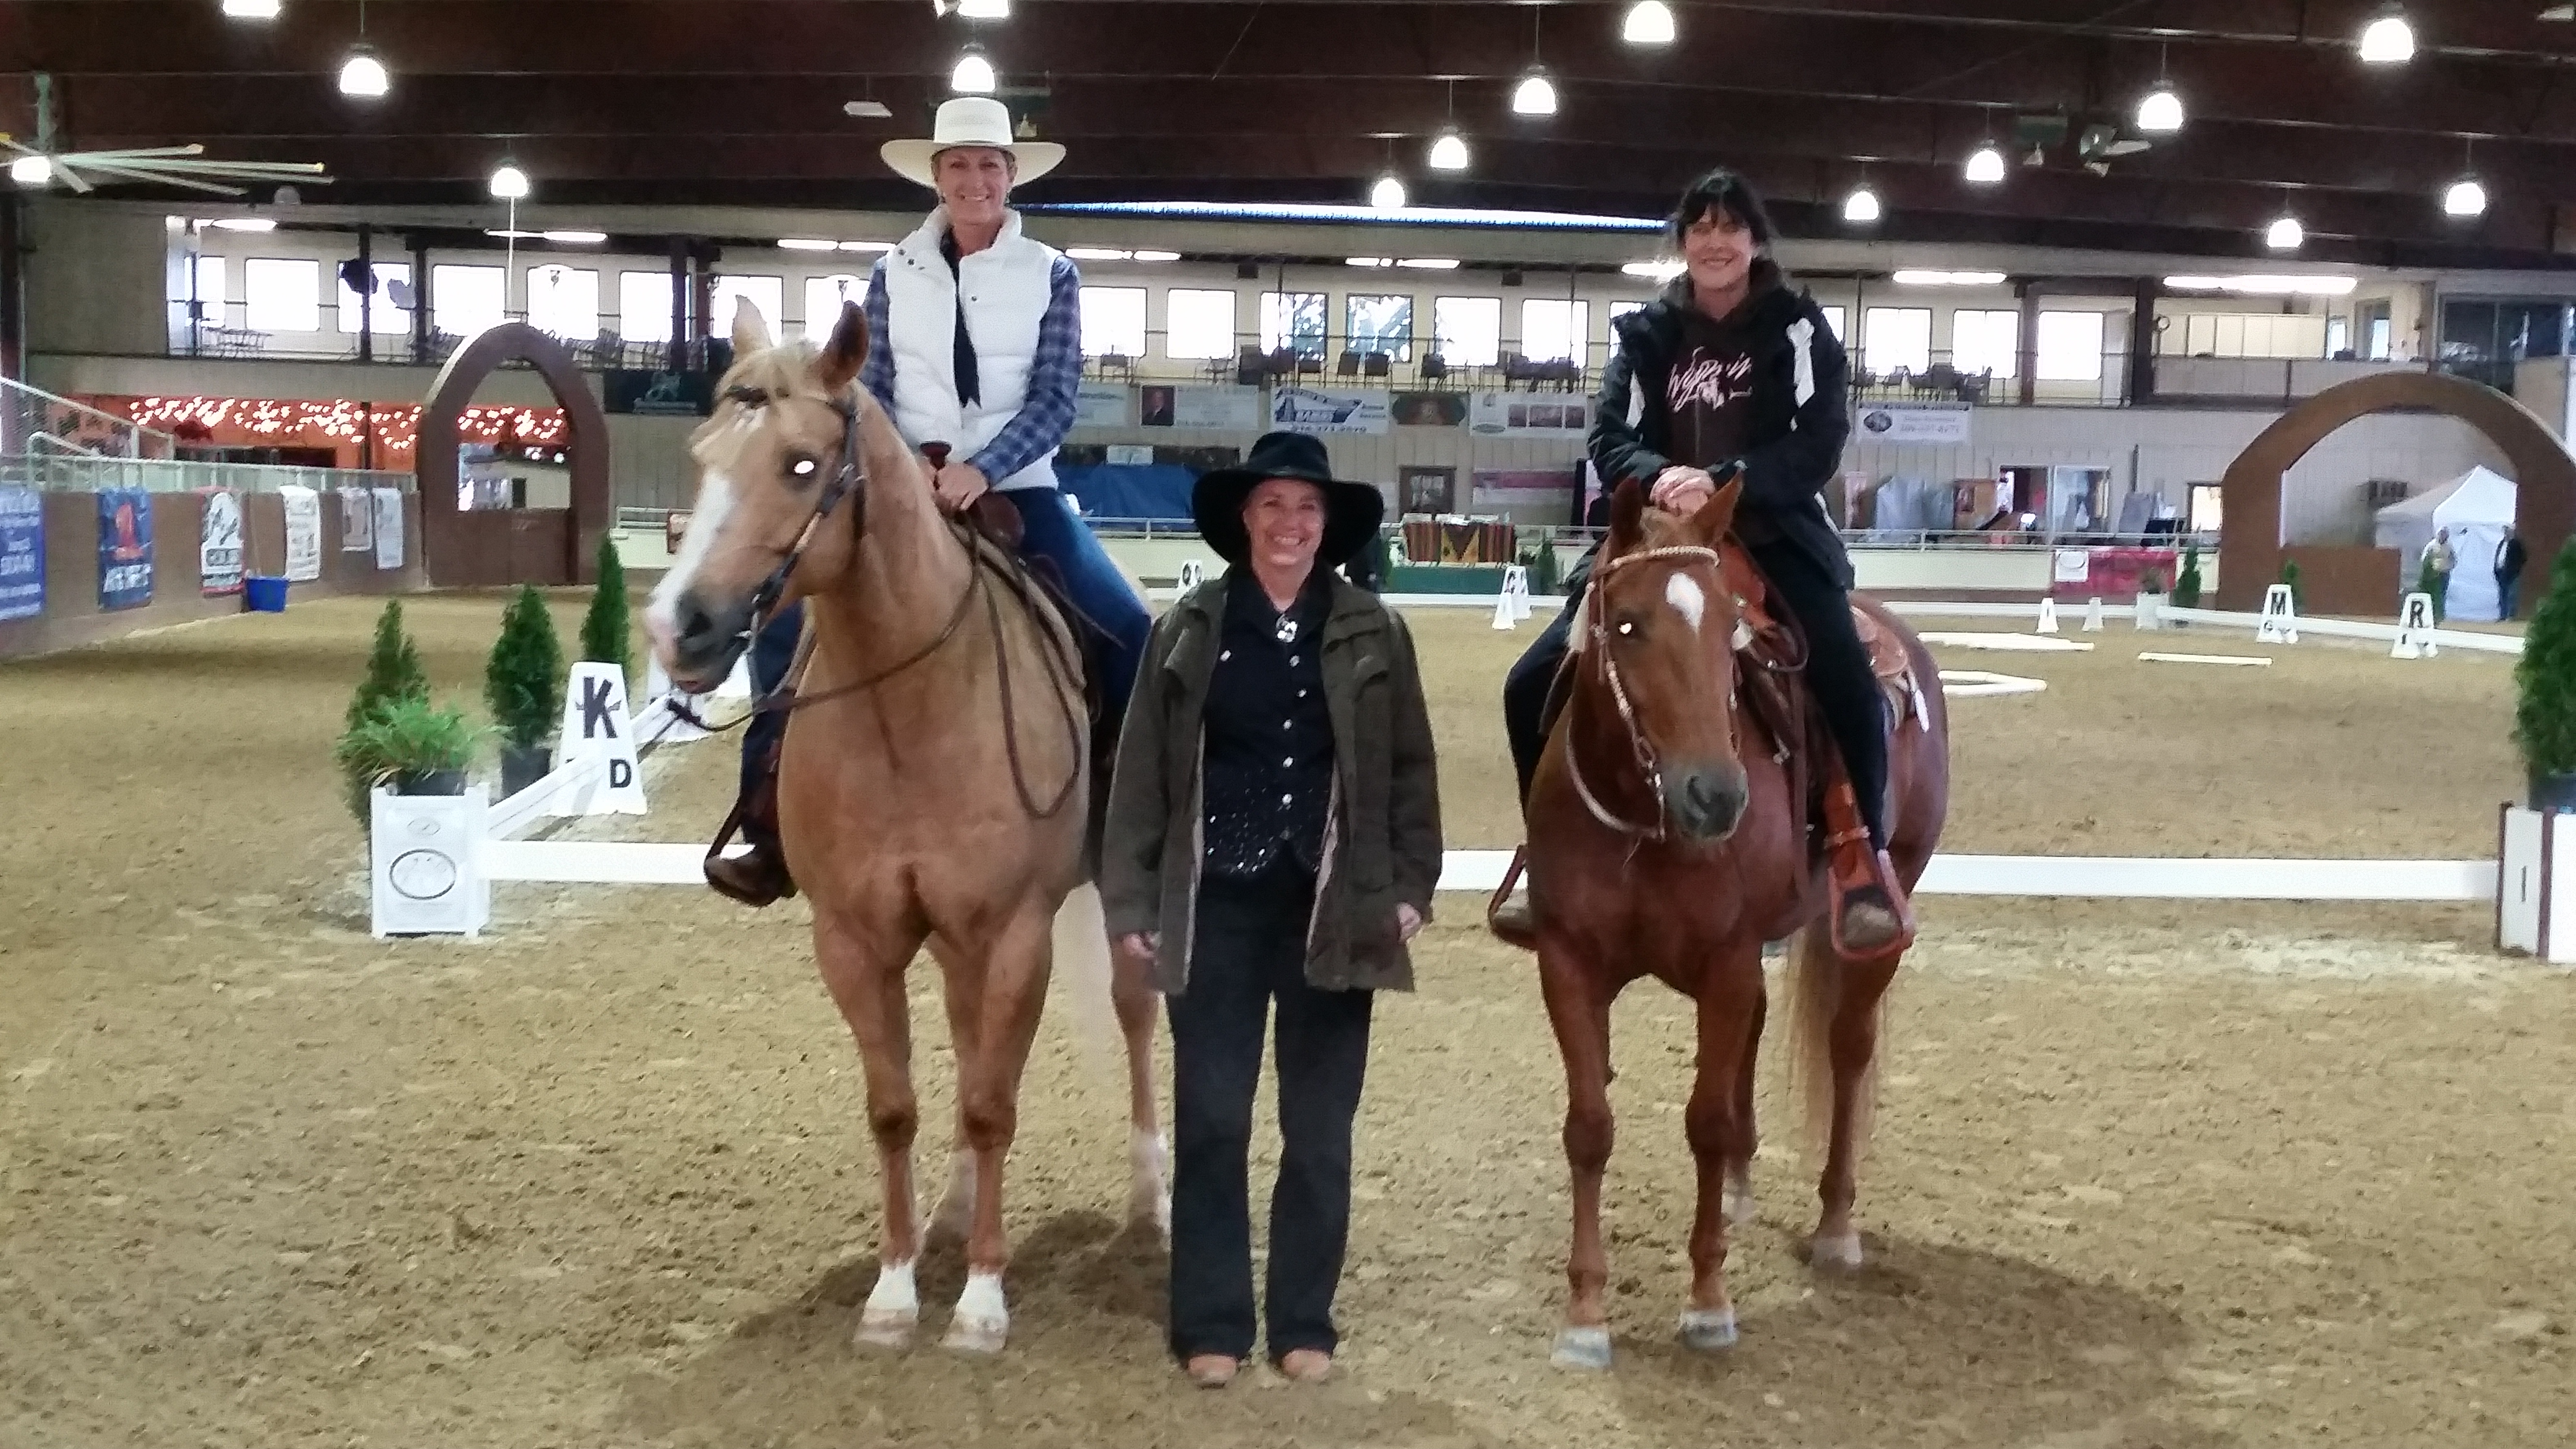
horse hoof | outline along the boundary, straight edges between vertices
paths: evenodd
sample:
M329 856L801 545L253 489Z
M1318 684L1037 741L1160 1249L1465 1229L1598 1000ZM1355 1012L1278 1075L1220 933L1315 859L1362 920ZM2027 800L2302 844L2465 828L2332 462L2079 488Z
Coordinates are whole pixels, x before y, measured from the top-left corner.
M870 1310L863 1313L860 1324L854 1335L855 1343L863 1347L899 1350L908 1347L917 1324L917 1315L913 1313L898 1313Z
M955 1351L983 1355L999 1354L1007 1344L1008 1319L981 1319L959 1313L943 1340L943 1347Z
M1551 1355L1551 1362L1559 1367L1592 1371L1608 1370L1612 1362L1611 1338L1606 1327L1568 1327L1560 1332Z
M1837 1236L1817 1235L1811 1239L1810 1267L1822 1269L1856 1270L1862 1266L1864 1257L1860 1235L1854 1231Z
M1733 1347L1739 1336L1734 1312L1731 1307L1719 1309L1684 1309L1679 1318L1679 1333L1684 1344L1695 1351L1713 1352Z

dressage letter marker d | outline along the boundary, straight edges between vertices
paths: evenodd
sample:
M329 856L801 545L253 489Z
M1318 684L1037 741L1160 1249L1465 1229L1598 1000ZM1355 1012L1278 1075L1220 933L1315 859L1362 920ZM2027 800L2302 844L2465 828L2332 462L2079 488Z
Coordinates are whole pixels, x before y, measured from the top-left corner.
M558 745L557 771L595 757L605 757L606 768L595 781L558 792L545 806L547 814L561 816L614 813L643 815L647 808L637 765L637 752L629 713L623 668L610 662L580 661L571 666Z

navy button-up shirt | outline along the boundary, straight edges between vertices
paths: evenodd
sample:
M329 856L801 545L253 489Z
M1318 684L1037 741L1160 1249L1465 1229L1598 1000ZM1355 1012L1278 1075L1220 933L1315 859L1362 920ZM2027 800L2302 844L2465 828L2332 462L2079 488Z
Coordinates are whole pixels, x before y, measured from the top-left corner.
M1229 572L1213 672L1204 713L1205 869L1231 877L1259 874L1285 850L1310 874L1319 869L1333 771L1333 738L1320 669L1321 632L1331 604L1329 582L1319 567L1286 613L1277 613L1248 567Z

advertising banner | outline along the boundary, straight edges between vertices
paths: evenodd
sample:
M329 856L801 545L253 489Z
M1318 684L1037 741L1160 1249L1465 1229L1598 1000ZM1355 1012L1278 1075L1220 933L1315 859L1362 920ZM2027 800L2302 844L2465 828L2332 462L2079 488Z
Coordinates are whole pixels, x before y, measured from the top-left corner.
M200 539L200 591L208 597L241 592L244 566L242 510L238 495L226 489L203 490L204 503Z
M1972 409L1966 403L1872 403L1858 406L1853 441L1904 444L1968 444L1971 439Z
M1311 434L1354 434L1383 435L1389 430L1391 394L1387 390L1329 391L1312 387L1276 387L1271 396L1270 419L1272 427Z
M32 488L0 486L0 621L41 615L44 605L44 547L42 495Z
M98 494L99 607L103 611L140 607L150 604L153 587L152 511L149 492L137 489L108 490Z
M396 570L402 567L405 555L404 536L403 493L397 488L379 487L372 490L374 509L374 537L377 567L381 570Z
M1582 436L1588 430L1590 407L1587 398L1575 393L1553 394L1506 392L1469 395L1469 429L1475 435L1492 437L1569 438Z
M321 574L322 532L319 494L310 488L288 485L280 488L285 524L285 577L291 582L307 582L318 580Z

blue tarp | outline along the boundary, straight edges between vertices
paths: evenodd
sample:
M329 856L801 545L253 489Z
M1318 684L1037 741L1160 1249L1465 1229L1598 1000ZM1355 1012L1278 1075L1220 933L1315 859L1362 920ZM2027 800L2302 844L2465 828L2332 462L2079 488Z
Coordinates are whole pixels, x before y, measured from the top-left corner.
M1197 473L1181 465L1104 465L1081 467L1059 465L1057 472L1061 490L1079 499L1083 512L1090 517L1188 520L1191 516L1190 497Z

